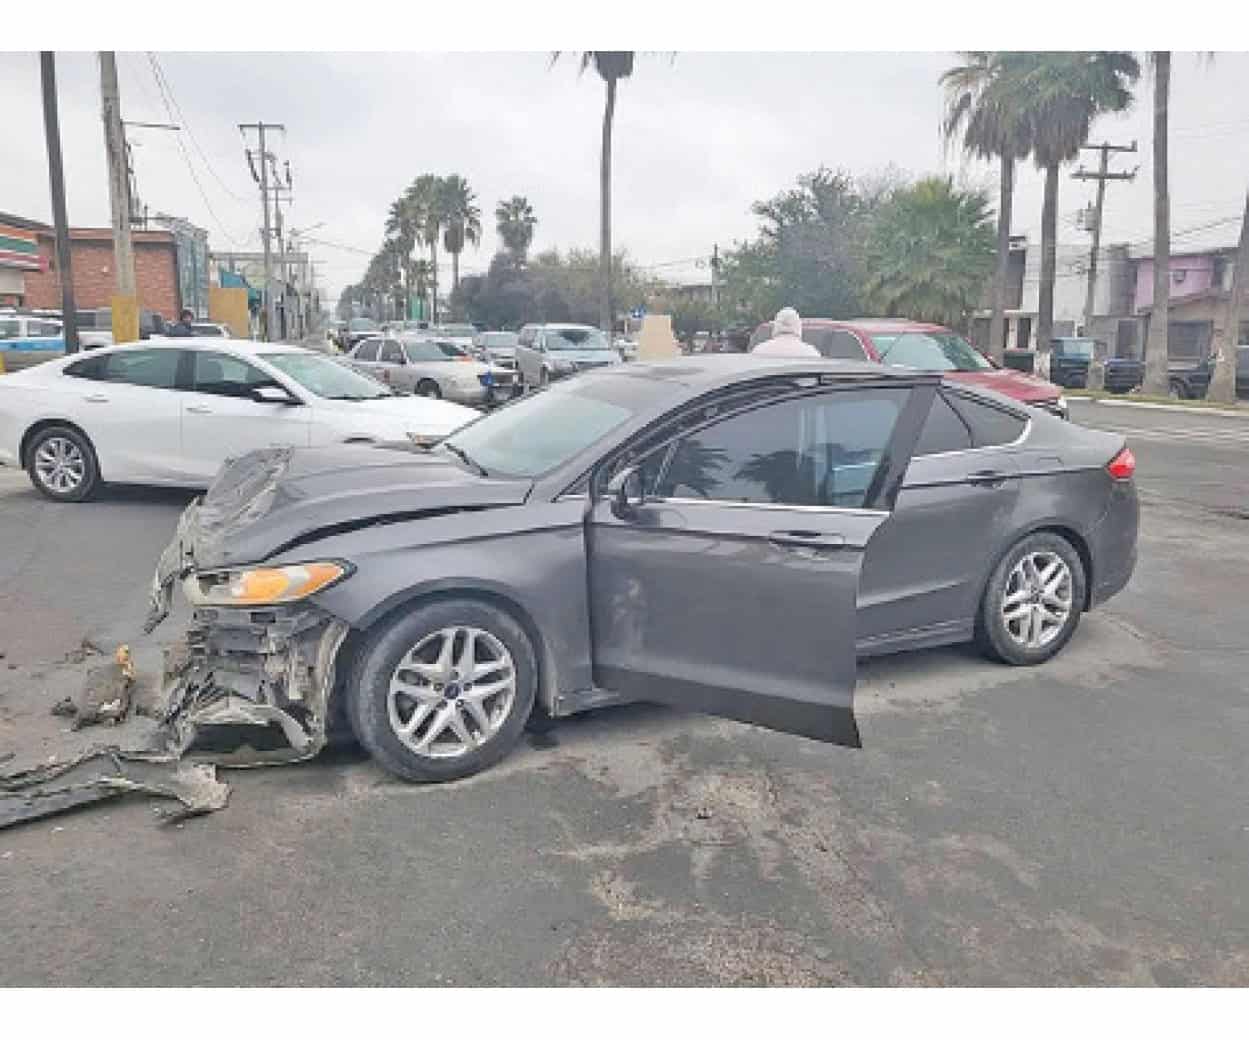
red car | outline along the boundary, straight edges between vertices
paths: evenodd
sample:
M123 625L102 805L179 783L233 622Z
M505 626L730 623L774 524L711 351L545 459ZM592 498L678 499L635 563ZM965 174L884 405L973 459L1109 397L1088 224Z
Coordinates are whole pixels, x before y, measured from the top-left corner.
M896 318L868 318L845 320L803 319L803 339L818 349L825 357L852 360L869 360L933 371L942 371L948 380L981 386L1067 419L1067 403L1057 386L1041 378L1018 371L997 366L959 335L942 326ZM749 342L748 349L771 337L771 322L764 322L757 327Z

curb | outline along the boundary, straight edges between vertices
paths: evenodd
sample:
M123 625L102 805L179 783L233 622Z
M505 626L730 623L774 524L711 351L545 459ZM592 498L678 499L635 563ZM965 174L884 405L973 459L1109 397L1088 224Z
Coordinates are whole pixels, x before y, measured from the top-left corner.
M1249 419L1249 409L1235 409L1196 407L1164 404L1151 402L1143 402L1076 397L1071 397L1068 401L1086 401L1095 405L1153 410L1181 413L1189 415L1205 415Z

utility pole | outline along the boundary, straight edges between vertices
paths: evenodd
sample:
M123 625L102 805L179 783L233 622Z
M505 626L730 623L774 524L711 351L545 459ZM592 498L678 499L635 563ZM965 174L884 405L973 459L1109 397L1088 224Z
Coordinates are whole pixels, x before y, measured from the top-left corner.
M1092 236L1083 321L1083 334L1089 337L1093 318L1096 277L1100 247L1105 190L1107 182L1112 180L1127 181L1134 180L1138 167L1132 171L1113 173L1109 171L1109 158L1111 152L1134 153L1137 149L1137 142L1133 141L1130 146L1114 145L1104 142L1099 145L1085 145L1082 150L1101 152L1098 172L1087 171L1082 165L1072 176L1078 180L1093 180L1097 182L1097 187L1091 231ZM1094 358L1090 366L1089 389L1102 389L1104 382L1104 368L1105 352L1102 342L1095 340Z
M271 243L272 235L269 212L269 194L268 163L271 158L266 148L265 136L267 130L286 130L282 124L269 124L259 121L252 124L239 124L239 131L256 130L258 134L258 153L254 153L249 148L246 153L253 177L260 186L263 212L263 225L262 234L264 274L265 340L272 341L275 327L275 313L273 296ZM254 154L259 154L259 172L258 176L253 161Z
M115 292L111 300L111 319L114 343L134 342L139 339L139 314L131 226L130 172L124 128L122 123L115 52L99 52L102 106L112 225L115 275Z
M62 299L62 319L66 353L76 353L79 349L77 318L74 296L69 229L65 201L64 182L55 74L55 60L53 51L41 51L40 56L42 97L46 146L48 156L51 198L55 227L57 263Z

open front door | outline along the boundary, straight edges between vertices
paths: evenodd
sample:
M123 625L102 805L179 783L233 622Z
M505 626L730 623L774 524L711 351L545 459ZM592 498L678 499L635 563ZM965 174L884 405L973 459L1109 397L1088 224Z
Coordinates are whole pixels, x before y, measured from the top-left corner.
M766 404L706 424L663 450L663 461L643 460L644 500L630 503L608 496L595 502L586 521L595 684L637 699L662 702L850 746L860 746L852 705L856 673L856 597L864 554L874 533L889 516L881 489L886 478L903 473L915 437L911 388L892 386L830 390Z

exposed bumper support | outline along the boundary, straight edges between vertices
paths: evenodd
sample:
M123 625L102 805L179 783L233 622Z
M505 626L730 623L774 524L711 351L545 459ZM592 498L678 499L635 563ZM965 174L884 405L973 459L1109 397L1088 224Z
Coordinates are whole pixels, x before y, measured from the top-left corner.
M233 766L260 765L313 758L325 746L328 700L334 684L336 655L350 627L311 604L250 610L199 608L183 640L166 649L163 682L166 709L162 720L169 729L172 743L179 753L203 751L216 763Z

